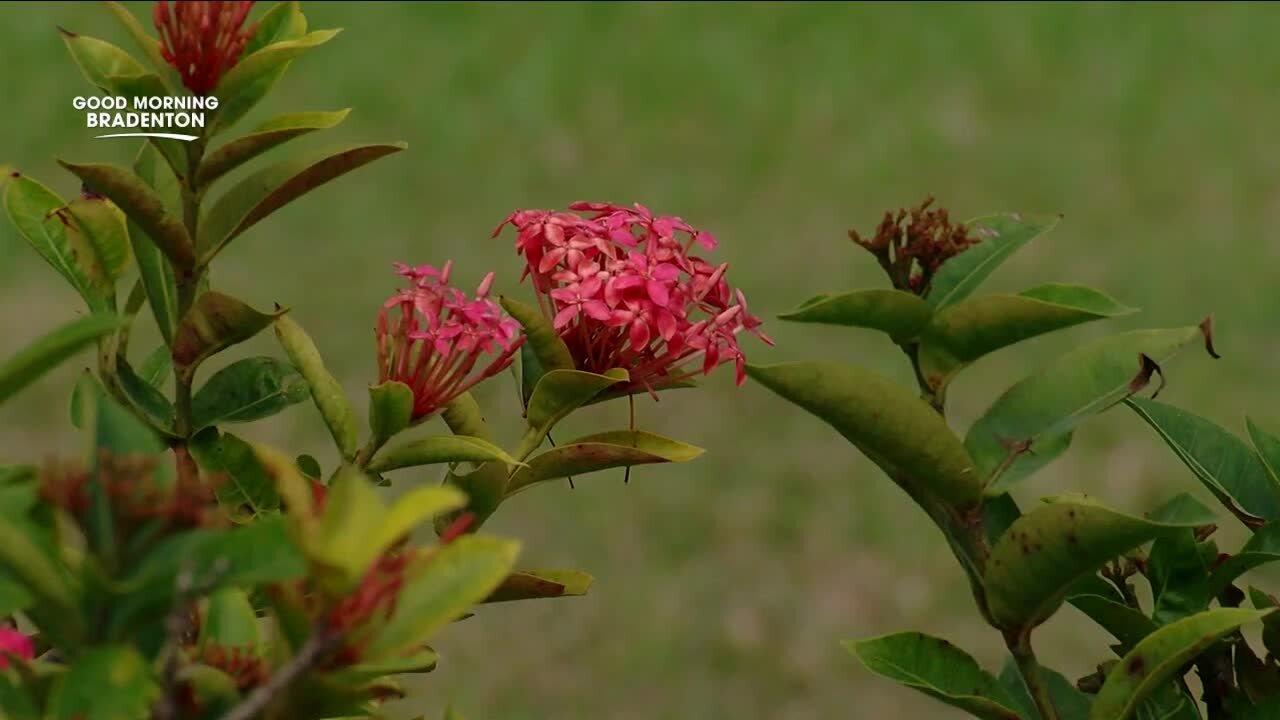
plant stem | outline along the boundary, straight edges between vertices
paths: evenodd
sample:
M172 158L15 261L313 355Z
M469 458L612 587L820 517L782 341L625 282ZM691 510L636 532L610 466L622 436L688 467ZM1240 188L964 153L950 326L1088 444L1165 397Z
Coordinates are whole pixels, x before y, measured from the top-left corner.
M1030 643L1030 631L1014 635L1005 633L1006 644L1014 658L1020 674L1039 713L1041 720L1060 720L1053 703L1048 688L1044 683L1040 671L1040 667Z
M284 691L325 653L336 645L340 639L340 634L326 631L317 626L307 640L289 662L273 673L268 681L254 690L238 705L225 714L221 720L251 720L263 712L278 695Z
M186 445L194 429L192 422L192 377L175 363L174 371L175 385L175 431L180 439L173 445L179 479L193 485L198 482L199 474L198 468L186 449ZM205 140L201 138L187 145L187 176L181 179L181 186L184 226L193 245L198 247L197 238L199 223L201 199L193 184L202 158ZM197 299L199 284L203 269L199 266L192 268L174 268L178 299L179 322L185 318Z

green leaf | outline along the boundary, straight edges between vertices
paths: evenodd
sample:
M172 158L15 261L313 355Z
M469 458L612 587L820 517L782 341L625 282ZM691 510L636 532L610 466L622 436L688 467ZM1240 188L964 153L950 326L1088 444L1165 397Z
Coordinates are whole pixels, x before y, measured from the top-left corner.
M336 685L353 686L362 685L390 675L429 673L434 670L438 663L439 657L435 651L429 648L425 648L401 657L389 657L373 662L365 662L347 667L332 673L328 676Z
M153 68L159 72L165 73L169 87L182 87L178 77L161 53L159 41L148 33L142 25L127 8L118 2L110 1L106 3L109 9L129 34L139 48L144 52Z
M589 435L550 449L531 458L527 466L517 469L508 480L505 496L509 497L537 483L558 478L576 476L612 468L647 464L691 461L704 453L702 449L644 431L623 430Z
M440 516L463 507L466 502L466 496L456 489L448 486L429 486L416 488L398 497L382 519L376 532L371 537L363 539L380 553L405 537L416 528L427 520Z
M611 386L628 380L628 373L622 369L612 369L603 374L597 374L574 370L557 369L547 371L535 387L529 401L526 417L530 430L527 437L531 439L536 438L535 448L552 428L565 417Z
M1058 720L1087 720L1091 698L1081 691L1061 674L1047 668L1039 667L1039 673L1042 684L1047 688L1050 698L1058 715ZM1018 703L1023 716L1029 720L1036 720L1040 716L1013 658L1009 656L1003 666L998 681Z
M59 164L79 177L96 192L105 196L113 202L132 220L136 223L177 268L188 269L194 265L195 259L192 241L181 221L166 210L163 199L143 179L126 169L107 164L73 164L58 160Z
M1216 608L1183 619L1158 629L1140 642L1112 668L1096 698L1090 716L1091 720L1126 720L1151 693L1181 672L1185 664L1224 635L1243 625L1260 619L1270 612L1233 608Z
M164 346L160 346L147 355L138 371L139 378L158 389L162 386L165 380L172 369L172 359L169 349Z
M971 295L992 272L1015 252L1030 241L1050 231L1061 220L1061 215L1028 215L1013 213L981 217L965 223L971 233L982 240L945 262L933 277L926 299L936 312Z
M223 423L245 423L267 418L309 398L310 390L306 380L292 365L271 357L262 356L242 359L227 366L211 376L192 399L192 423L195 430Z
M1272 522L1257 530L1237 553L1216 567L1211 573L1208 584L1209 597L1215 598L1231 583L1248 571L1268 563L1280 561L1280 522Z
M502 295L500 303L504 310L523 327L527 340L522 349L522 364L525 350L531 353L540 371L535 377L525 377L527 387L531 390L544 373L553 370L572 370L575 366L571 353L552 325L539 309Z
M119 317L109 314L96 314L70 322L40 337L14 355L0 363L0 404L69 357L103 336L119 328L123 322Z
M35 602L35 598L29 592L12 574L0 567L0 617L8 617L29 607Z
M1055 612L1075 583L1097 571L1106 561L1153 539L1185 527L1181 524L1162 523L1118 513L1082 496L1064 496L1042 505L1016 520L991 550L984 581L990 614L1000 628L1024 630L1038 625Z
M148 381L135 372L124 357L118 357L116 361L117 365L117 378L121 389L132 405L150 420L157 429L172 437L176 437L173 431L176 414L174 407L163 393Z
M1248 526L1255 527L1263 520L1280 520L1280 485L1245 442L1212 421L1181 409L1152 400L1132 399L1127 403L1146 423L1152 427L1213 495Z
M275 331L278 339L292 363L307 381L310 387L312 400L321 414L338 448L344 459L351 460L355 457L359 440L358 422L340 385L325 367L322 359L314 343L307 333L288 314L281 314L275 320Z
M93 648L75 660L68 672L59 679L49 698L48 713L53 720L132 720L146 716L152 703L159 697L160 690L144 658L133 647L108 645Z
M1159 627L1153 621L1140 611L1111 599L1095 595L1075 595L1068 599L1070 603L1113 636L1120 643L1122 652L1126 652Z
M593 577L585 572L574 570L523 570L511 574L483 601L488 603L570 596L584 596L593 582Z
M32 698L29 691L33 689L6 674L0 674L0 708L6 713L5 720L41 720L41 715L36 700Z
M455 620L491 594L509 573L519 551L519 543L485 536L466 535L441 548L435 556L411 566L398 598L394 614L372 639L367 649L367 657L374 658L392 656L421 645L438 629Z
M868 289L812 298L793 311L779 315L779 319L796 322L867 328L883 331L896 341L910 340L919 334L930 320L931 309L925 301L914 295L900 290L888 289Z
M255 310L241 301L217 291L209 291L200 295L181 322L175 335L173 346L173 359L176 367L190 380L201 362L227 348L250 339L270 325L275 317Z
M897 482L913 492L924 491L941 498L959 508L975 507L981 496L979 477L965 449L938 413L916 395L885 377L860 368L831 362L796 362L767 366L747 365L747 374L774 392L827 422L870 458Z
M350 112L350 108L331 112L316 111L283 114L268 121L249 133L226 143L207 155L201 163L196 179L196 187L206 188L225 174L273 148L297 137L319 130L332 128L341 123Z
M109 93L116 94L118 89L110 77L141 75L147 72L145 67L123 49L102 40L61 29L63 39L73 59L81 70L86 80L95 86Z
M1262 429L1250 419L1246 418L1247 430L1254 447L1263 463L1272 477L1280 483L1280 439Z
M7 214L17 230L40 255L58 272L62 275L85 301L92 312L113 311L105 296L102 270L97 261L95 250L81 233L69 231L71 222L65 214L66 202L43 185L25 176L12 177L4 191L4 203Z
M262 650L262 636L255 610L244 590L237 588L223 588L208 597L199 632L198 647L204 649L210 646L245 649L255 654Z
M143 284L147 292L148 302L166 345L171 347L179 318L178 301L175 276L171 267L159 248L137 222L128 218L128 235ZM158 152L151 144L143 144L133 165L134 172L166 202L166 194L176 193L176 180L168 170L160 167Z
M196 436L189 446L192 455L206 472L222 476L222 481L214 488L219 503L232 519L238 522L246 522L279 508L281 500L273 479L259 461L252 445L229 433L220 433L211 428Z
M284 160L256 172L241 180L214 203L204 220L200 235L200 253L204 262L208 262L230 241L258 222L277 210L314 189L353 170L380 158L401 151L408 146L404 143L353 146L328 154L320 160L297 158Z
M920 343L919 358L921 374L935 391L945 387L963 368L989 353L1033 337L1086 322L1133 313L1135 309L1123 306L1104 293L1084 286L1060 284L1047 284L1030 289L1018 295L990 295L974 297L950 306L935 315L924 330Z
M219 99L220 107L213 121L211 132L220 131L232 125L241 118L263 98L283 73L293 59L313 48L327 42L338 34L341 30L320 30L292 39L287 39L272 43L253 52L246 52L235 66L223 76L212 94Z
M380 447L392 437L407 428L411 423L414 404L413 391L403 383L392 380L369 388L370 399L369 410L369 420L374 447Z
M314 456L304 454L297 457L296 462L297 469L304 475L309 478L318 480L322 475L322 470L320 465Z
M381 451L367 467L370 472L379 474L397 469L442 463L475 462L480 463L492 461L513 465L520 464L499 447L479 438L459 435L424 437Z
M132 413L106 394L105 390L93 375L87 371L81 375L76 391L82 394L81 405L83 426L91 429L90 463L97 467L101 450L106 449L117 455L146 454L156 454L165 449L165 445L152 429L147 426ZM159 471L168 473L169 466L161 465Z
M1158 538L1153 544L1147 559L1147 577L1151 586L1153 603L1152 618L1158 624L1163 625L1207 609L1211 598L1208 591L1208 566L1197 545L1193 529L1187 528Z
M115 282L122 276L129 264L131 255L125 216L114 204L102 198L82 196L72 200L67 206L66 211L74 221L71 228L83 235L92 248L103 273L105 286L113 291Z
M295 0L275 4L258 19L256 31L246 44L242 56L246 57L271 44L282 41L296 39L304 35L307 29L307 21L300 8L300 3Z
M905 632L858 641L847 641L842 644L871 671L909 687L984 720L1022 720L1014 709L1018 704L990 673L983 670L971 656L945 640L915 632Z
M1148 360L1159 366L1197 338L1208 338L1207 332L1198 326L1173 329L1133 331L1107 337L1080 347L1062 356L1045 368L1013 385L971 426L965 440L965 446L987 484L989 494L998 494L1042 465L1066 447L1064 436L1086 419L1109 408L1147 385L1154 370Z

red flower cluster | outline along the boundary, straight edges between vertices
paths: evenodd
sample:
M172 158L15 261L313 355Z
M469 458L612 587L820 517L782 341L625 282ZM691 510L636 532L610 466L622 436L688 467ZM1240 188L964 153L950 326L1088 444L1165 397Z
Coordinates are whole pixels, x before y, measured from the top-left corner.
M515 248L526 260L525 276L531 277L541 307L571 351L579 369L599 373L618 367L630 372L629 388L653 390L690 378L700 370L689 366L700 355L703 374L723 363L734 361L739 385L745 380L745 359L735 336L745 329L772 345L771 339L759 332L760 319L749 313L742 291L733 291L725 280L727 264L713 265L690 252L695 245L710 251L717 245L714 237L677 217L655 216L643 206L626 207L605 203L578 202L568 209L589 214L523 209L512 214L492 233L496 238L508 223L518 230Z
M153 19L160 36L161 54L181 75L184 85L194 94L203 96L211 93L224 73L237 63L247 43L256 31L256 24L247 28L242 27L253 4L252 0L229 1L175 0L172 12L166 0L159 0L154 7Z
M487 274L478 288L474 299L447 285L451 262L438 269L428 265L413 267L397 263L397 273L410 280L411 287L399 291L385 303L379 317L376 332L380 383L394 380L404 383L414 392L413 420L427 418L477 383L501 372L511 364L515 353L524 341L517 323L505 315L488 296L494 273ZM474 372L479 360L488 354L495 357L481 371Z

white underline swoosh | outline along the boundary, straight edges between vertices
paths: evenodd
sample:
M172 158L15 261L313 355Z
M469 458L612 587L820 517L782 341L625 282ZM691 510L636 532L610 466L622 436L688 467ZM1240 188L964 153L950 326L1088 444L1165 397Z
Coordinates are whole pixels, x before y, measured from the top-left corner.
M107 134L95 136L95 139L106 138L135 137L152 137L165 138L190 142L198 139L198 136L194 136L181 134L159 133L121 133L117 134Z

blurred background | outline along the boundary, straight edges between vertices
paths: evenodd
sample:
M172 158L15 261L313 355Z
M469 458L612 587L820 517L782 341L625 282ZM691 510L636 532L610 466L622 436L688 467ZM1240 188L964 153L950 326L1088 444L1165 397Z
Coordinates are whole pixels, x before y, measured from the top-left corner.
M463 285L495 268L500 291L528 297L509 234L490 240L490 230L514 208L562 207L575 200L638 201L717 233L730 280L768 320L819 292L885 285L874 260L846 238L849 227L871 231L883 212L933 195L959 219L997 211L1062 212L1059 227L1016 255L991 278L987 291L1017 291L1049 280L1095 284L1143 313L1018 345L967 370L951 391L952 424L960 432L1010 383L1084 340L1129 328L1189 325L1213 312L1221 361L1190 351L1165 367L1169 385L1161 396L1243 432L1245 414L1278 433L1276 287L1280 277L1280 91L1280 7L1262 4L498 4L304 3L312 28L345 27L336 40L296 61L274 94L239 130L280 111L355 109L340 128L297 141L279 154L352 142L406 140L411 148L316 191L252 229L221 257L212 282L259 307L289 304L362 410L373 369L372 329L378 306L397 286L391 262L436 263L452 258ZM487 529L524 539L524 567L581 567L598 578L588 597L491 606L440 635L443 663L399 710L434 717L447 701L482 720L561 718L957 718L960 714L869 674L838 642L912 628L947 637L998 671L1004 652L997 636L978 621L963 578L942 539L905 496L826 426L751 383L736 389L726 370L697 389L638 403L640 426L706 447L706 456L686 466L638 468L626 487L618 471L545 487L506 504ZM55 31L56 24L133 48L103 6L92 3L13 3L0 6L0 158L69 196L79 185L52 160L129 162L133 141L93 141L70 100L89 91ZM1079 430L1072 452L1017 490L1023 505L1064 488L1084 489L1134 513L1198 483L1135 415L1118 408ZM72 292L5 222L0 225L0 357L83 309ZM0 456L28 458L81 452L66 409L77 364L70 362L0 410ZM771 322L776 349L747 341L752 362L825 357L863 364L910 383L909 367L890 342L869 332ZM1106 642L1069 607L1037 635L1042 659L1075 679L1107 655ZM323 425L308 407L300 406L245 433L334 463ZM504 378L483 386L478 398L509 439L519 418L514 387ZM580 423L626 424L622 405L601 407ZM229 356L278 352L269 333ZM149 6L130 3L149 26Z

